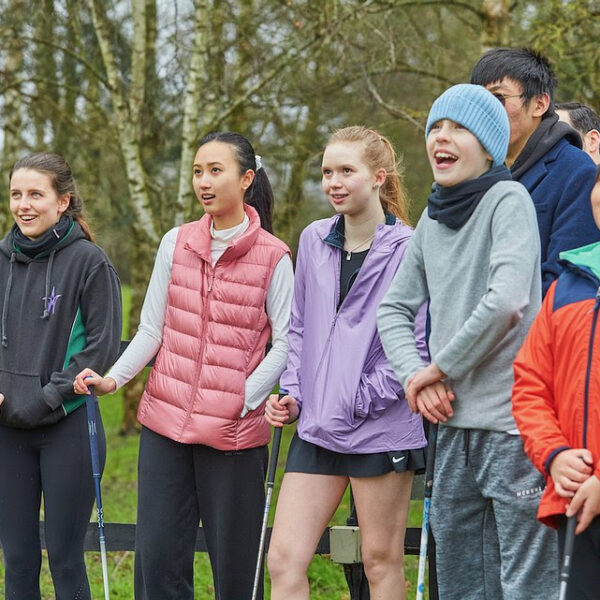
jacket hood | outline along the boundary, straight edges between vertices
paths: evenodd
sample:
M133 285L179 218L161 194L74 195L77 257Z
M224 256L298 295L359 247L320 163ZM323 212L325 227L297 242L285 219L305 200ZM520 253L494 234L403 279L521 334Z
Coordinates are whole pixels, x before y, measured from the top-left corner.
M596 242L573 250L565 251L560 253L560 259L575 266L586 268L593 273L594 276L600 280L600 242Z

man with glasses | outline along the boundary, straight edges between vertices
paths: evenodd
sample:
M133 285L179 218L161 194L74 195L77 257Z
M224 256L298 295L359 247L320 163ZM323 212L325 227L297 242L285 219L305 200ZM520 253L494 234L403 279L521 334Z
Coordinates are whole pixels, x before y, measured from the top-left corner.
M510 121L510 138L506 163L511 170L513 179L522 183L530 193L536 209L541 245L542 290L544 295L552 282L563 270L559 262L559 252L600 241L600 231L595 227L590 205L590 193L595 180L596 168L591 159L581 150L582 144L580 136L569 126L559 121L553 106L553 91L557 82L549 62L543 55L530 49L495 48L485 53L476 64L471 75L471 82L486 87L504 106Z

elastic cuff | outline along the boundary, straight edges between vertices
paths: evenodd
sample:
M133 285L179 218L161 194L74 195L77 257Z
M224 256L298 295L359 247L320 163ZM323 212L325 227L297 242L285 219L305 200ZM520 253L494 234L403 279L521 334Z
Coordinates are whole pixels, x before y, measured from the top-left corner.
M568 446L562 446L552 451L552 452L548 457L544 464L544 469L547 475L550 475L550 467L552 462L557 455L562 452L566 450L569 450L571 448Z
M453 367L445 364L445 358L443 352L440 359L440 356L432 357L430 364L435 364L444 374L446 378L454 379L461 376L462 374L453 372Z
M54 384L48 382L42 389L42 398L44 403L53 411L59 407L63 404L63 398L62 396Z
M288 425L293 423L297 421L298 421L299 417L301 413L301 407L302 406L298 405L299 410L298 411L298 416L292 421L287 422L289 423L285 423Z

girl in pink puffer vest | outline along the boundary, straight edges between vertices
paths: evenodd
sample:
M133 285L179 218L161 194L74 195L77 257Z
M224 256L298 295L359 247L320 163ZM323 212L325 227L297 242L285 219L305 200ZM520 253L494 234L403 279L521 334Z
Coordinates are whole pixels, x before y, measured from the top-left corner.
M196 153L193 169L193 188L206 213L200 220L172 229L162 240L141 315L140 327L130 346L104 378L87 368L76 377L74 389L83 394L93 384L97 394L114 392L138 373L155 354L156 358L137 413L142 426L138 474L138 513L136 534L135 597L144 600L193 599L193 564L198 522L202 521L215 582L215 596L223 600L235 600L251 596L264 502L264 486L270 430L264 418L264 402L285 367L288 347L287 336L294 274L288 247L271 234L272 190L262 165L249 142L237 133L223 132L206 135ZM271 337L273 346L266 356L265 347Z

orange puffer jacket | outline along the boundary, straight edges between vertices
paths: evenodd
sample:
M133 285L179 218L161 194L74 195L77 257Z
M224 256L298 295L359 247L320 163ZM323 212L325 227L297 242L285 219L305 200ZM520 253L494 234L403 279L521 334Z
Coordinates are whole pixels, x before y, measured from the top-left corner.
M538 517L544 523L555 527L557 515L564 514L569 499L558 496L549 473L550 463L560 451L571 448L587 448L593 453L594 473L600 479L600 327L598 323L600 304L600 263L594 270L581 259L582 253L597 258L600 254L600 244L593 244L583 248L562 254L566 268L559 278L549 289L542 306L514 363L513 413L524 442L525 449L534 464L546 477L546 486L539 506Z
M244 404L246 379L263 359L271 328L265 306L267 292L276 265L289 250L285 244L261 228L258 214L251 206L244 206L251 223L247 230L229 246L213 267L211 260L210 216L206 215L198 221L181 226L175 246L162 343L140 404L137 419L154 432L182 443L199 443L225 451L246 449L267 444L270 438L270 428L264 417L264 403L240 419Z

